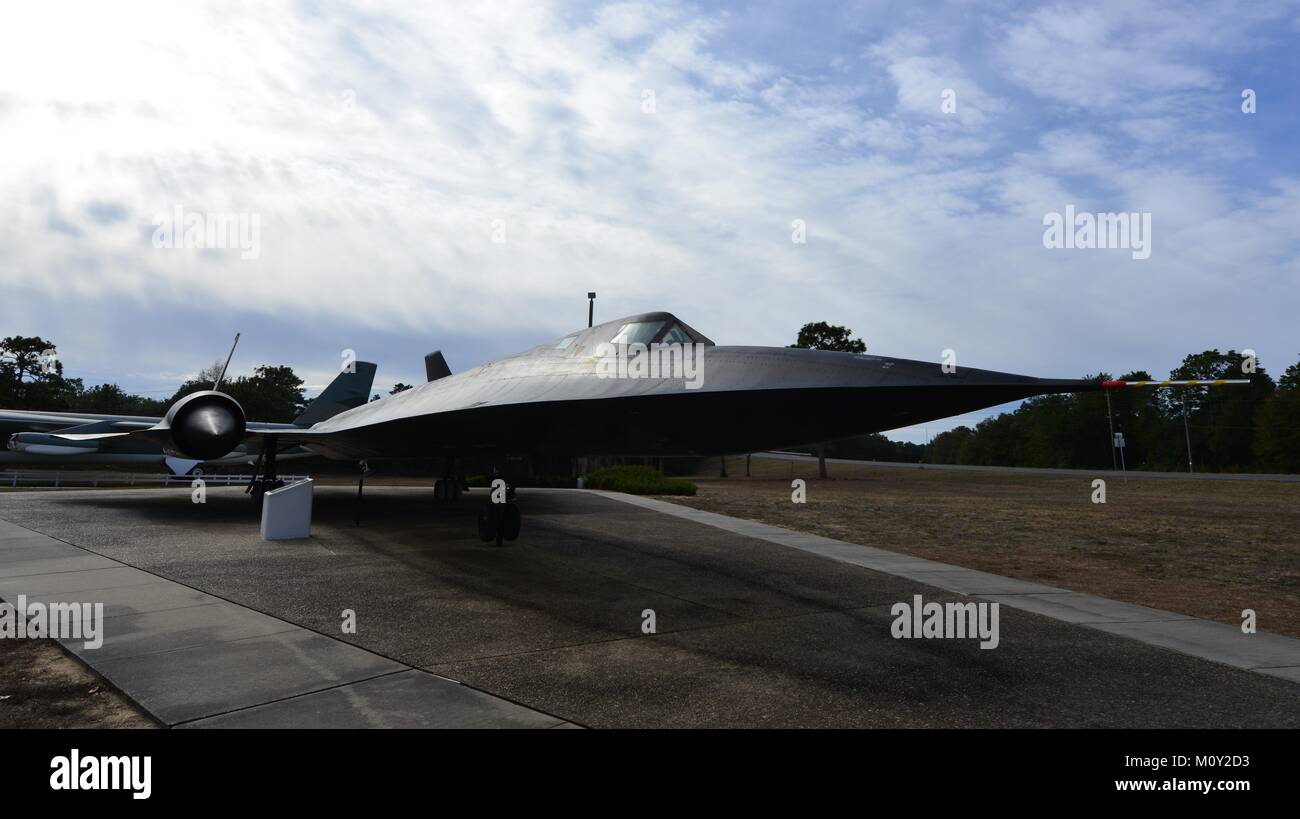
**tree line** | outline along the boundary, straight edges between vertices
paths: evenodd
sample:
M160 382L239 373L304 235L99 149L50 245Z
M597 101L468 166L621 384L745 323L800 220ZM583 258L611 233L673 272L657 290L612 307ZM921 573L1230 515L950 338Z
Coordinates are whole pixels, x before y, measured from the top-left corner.
M1248 386L1133 388L1109 392L1111 420L1108 424L1107 392L1043 396L1027 400L1014 411L991 417L972 427L961 426L933 437L923 460L930 463L1069 468L1109 468L1121 457L1126 468L1160 471L1187 471L1189 450L1195 471L1232 472L1300 472L1300 363L1291 365L1276 382L1255 359L1252 373L1242 373L1244 357L1233 349L1223 353L1216 349L1188 355L1168 377L1175 380L1249 379ZM1153 380L1148 372L1138 371L1120 376L1125 381ZM1124 438L1124 449L1113 451L1112 428ZM1109 379L1108 373L1084 378Z
M184 382L170 397L157 399L128 393L114 382L86 387L81 378L67 377L53 343L40 337L11 336L0 340L0 407L8 409L160 417L177 400L194 392L211 389L222 368L222 362L215 363ZM306 406L302 379L288 366L260 365L249 375L229 376L221 383L221 390L238 400L250 420L269 422L291 422Z
M1248 386L1135 388L1114 391L1102 392L1044 396L1026 400L1016 410L988 418L973 427L963 425L935 436L927 445L893 441L878 433L825 442L827 457L900 462L1062 468L1109 468L1122 457L1125 468L1165 471L1188 470L1188 449L1195 471L1258 472L1300 472L1300 363L1290 365L1276 383L1256 357L1216 349L1188 355L1168 377L1173 380L1249 379ZM820 322L803 325L793 347L863 353L867 345L847 328ZM1148 372L1134 371L1121 377L1127 381L1153 380ZM1123 452L1113 448L1112 433L1123 434ZM1109 373L1083 376L1088 380L1109 380Z

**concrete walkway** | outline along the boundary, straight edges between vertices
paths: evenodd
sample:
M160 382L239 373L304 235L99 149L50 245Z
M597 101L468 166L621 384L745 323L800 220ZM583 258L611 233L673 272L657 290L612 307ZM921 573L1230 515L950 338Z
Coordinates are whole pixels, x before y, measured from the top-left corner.
M611 499L747 536L959 593L989 600L1072 624L1080 625L1208 660L1300 683L1300 640L1262 632L1246 635L1239 627L1010 578L948 564L700 510L655 499L612 492L598 492Z
M0 598L14 604L22 594L28 603L103 603L103 642L98 648L87 648L81 638L59 639L60 644L102 675L163 724L174 727L253 727L410 728L559 727L565 721L403 664L348 643L213 596L0 519Z

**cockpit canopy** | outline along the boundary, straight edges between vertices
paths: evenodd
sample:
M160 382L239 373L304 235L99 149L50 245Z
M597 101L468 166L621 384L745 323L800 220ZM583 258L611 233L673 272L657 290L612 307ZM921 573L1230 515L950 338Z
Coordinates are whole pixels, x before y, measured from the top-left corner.
M690 344L695 343L713 346L713 342L668 312L654 312L627 317L600 324L582 331L576 332L557 340L551 347L557 350L568 350L578 342L578 347L589 350L601 343L623 344Z

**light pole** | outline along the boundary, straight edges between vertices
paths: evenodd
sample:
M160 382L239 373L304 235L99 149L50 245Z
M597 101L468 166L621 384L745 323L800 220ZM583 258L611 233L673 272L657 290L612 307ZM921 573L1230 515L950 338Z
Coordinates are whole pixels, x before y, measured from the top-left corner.
M594 300L597 294L593 291L589 291L587 295L589 302L588 327L593 327L594 309Z

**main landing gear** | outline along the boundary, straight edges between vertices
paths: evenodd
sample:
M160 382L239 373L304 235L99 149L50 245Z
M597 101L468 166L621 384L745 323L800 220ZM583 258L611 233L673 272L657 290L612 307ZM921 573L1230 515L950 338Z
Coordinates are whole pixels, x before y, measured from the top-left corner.
M504 541L513 541L518 538L521 526L521 516L515 503L511 502L497 504L490 502L480 509L478 517L478 529L481 540L485 542L495 541L496 546L502 546Z
M492 478L488 491L488 501L479 511L477 517L477 529L482 542L494 542L498 546L518 538L521 527L521 515L515 502L515 488L506 483L493 467ZM457 501L468 487L464 474L464 465L453 459L446 466L445 476L434 483L434 500L438 503L449 503Z
M521 526L521 516L514 499L515 495L514 488L505 484L504 480L498 478L493 480L489 490L489 499L487 504L480 509L477 520L479 536L483 542L494 542L498 546L502 546L505 541L513 541L518 538Z

